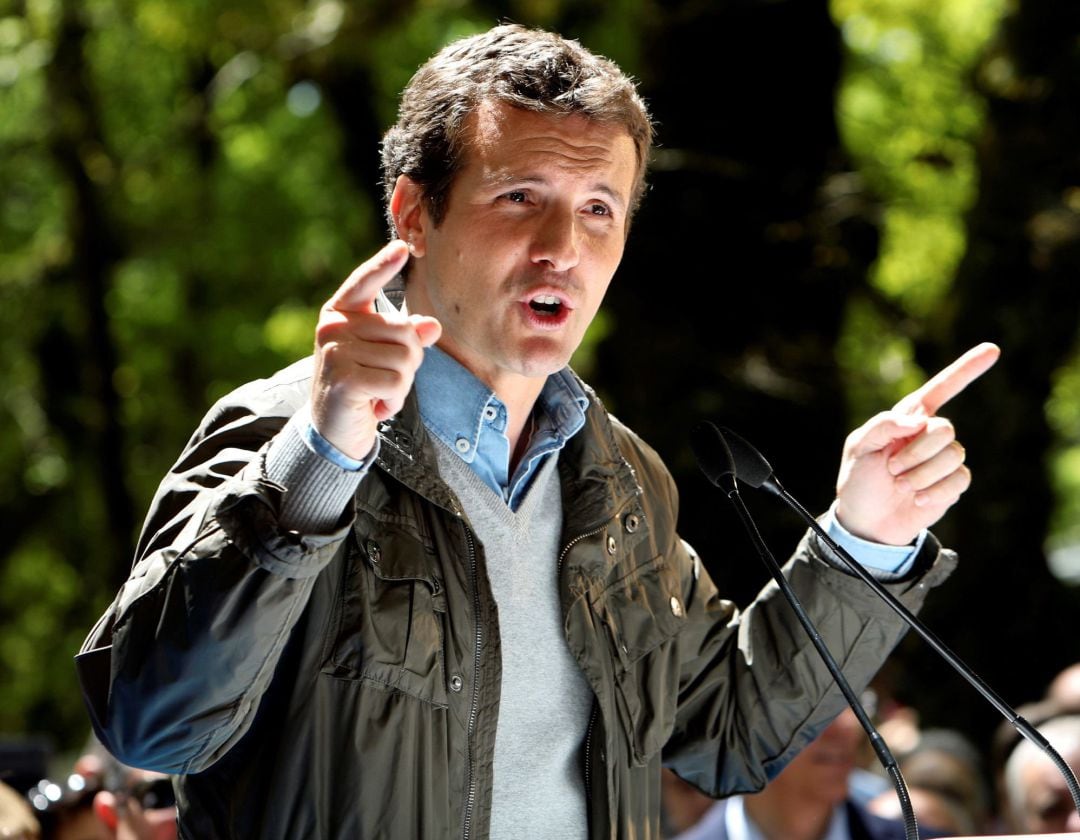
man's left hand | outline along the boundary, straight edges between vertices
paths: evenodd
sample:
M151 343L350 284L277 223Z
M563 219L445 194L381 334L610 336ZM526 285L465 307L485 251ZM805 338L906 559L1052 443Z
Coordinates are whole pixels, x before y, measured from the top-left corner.
M909 545L922 530L936 523L970 485L971 475L965 464L965 448L956 440L955 429L948 419L937 416L938 410L994 364L1001 352L995 344L985 343L974 347L895 405L890 411L882 412L851 433L846 440L837 485L836 519L853 535L874 542L895 545Z

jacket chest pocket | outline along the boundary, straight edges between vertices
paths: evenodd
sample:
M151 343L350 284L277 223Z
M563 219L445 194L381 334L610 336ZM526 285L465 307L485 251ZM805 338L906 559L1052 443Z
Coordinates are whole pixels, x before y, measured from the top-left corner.
M618 715L628 740L631 753L636 763L643 763L665 743L674 725L679 677L678 654L673 641L683 626L685 618L677 573L660 556L638 566L606 586L593 600L592 606L597 620L606 633L616 686L615 699Z
M445 595L440 578L433 572L435 557L421 542L410 536L398 533L384 533L355 541L351 549L342 584L338 615L331 633L330 650L322 673L341 679L362 681L379 690L398 691L441 707L447 704L443 662L443 639L446 609Z

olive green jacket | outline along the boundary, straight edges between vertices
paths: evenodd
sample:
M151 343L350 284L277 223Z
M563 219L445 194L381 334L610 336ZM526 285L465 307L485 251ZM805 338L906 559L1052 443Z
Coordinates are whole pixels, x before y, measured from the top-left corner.
M275 520L282 490L264 477L264 447L308 397L311 365L306 361L240 389L215 406L161 486L148 516L132 575L85 643L76 663L97 735L124 762L177 774L182 838L485 838L489 821L492 757L500 697L499 629L484 554L453 494L439 478L433 449L413 401L380 429L381 453L333 534L284 533ZM596 696L590 723L582 738L582 778L588 793L591 838L659 838L661 763L715 796L761 788L844 704L788 605L771 584L745 612L720 598L703 565L676 533L676 487L656 454L592 398L585 427L558 456L565 517L556 579L569 647ZM789 578L854 685L865 685L903 633L899 621L856 580L824 563L808 538L787 567ZM892 588L913 609L954 562L930 539L917 561L918 576Z

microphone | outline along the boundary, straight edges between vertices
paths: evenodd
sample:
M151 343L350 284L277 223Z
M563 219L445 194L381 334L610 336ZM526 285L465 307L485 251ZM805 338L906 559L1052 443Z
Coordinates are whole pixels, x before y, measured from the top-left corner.
M868 737L881 765L893 781L903 814L906 840L919 840L918 828L906 783L888 746L873 724L858 698L790 584L784 576L781 568L768 548L738 491L736 462L725 438L713 423L705 421L691 429L691 447L702 471L710 482L724 492L732 502L755 548L771 574Z
M736 477L751 487L763 489L783 500L815 533L820 539L853 573L867 584L910 628L914 630L958 673L982 695L1025 738L1041 749L1060 771L1065 779L1076 809L1080 813L1080 784L1071 768L1043 735L1011 707L917 618L822 528L815 517L780 484L770 464L760 452L744 439L729 429L720 429L710 423L708 425L731 455Z

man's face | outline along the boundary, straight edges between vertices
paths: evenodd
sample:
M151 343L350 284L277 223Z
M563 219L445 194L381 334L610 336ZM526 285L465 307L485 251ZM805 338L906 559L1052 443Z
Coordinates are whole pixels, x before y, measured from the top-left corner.
M1022 811L1015 827L1018 831L1038 833L1071 832L1080 831L1080 818L1074 805L1065 780L1058 768L1048 759L1041 754L1027 762L1022 771L1021 782L1023 800L1021 804ZM1065 756L1070 766L1076 767L1080 752Z
M843 801L848 795L850 774L857 764L860 749L865 735L852 710L845 710L813 741L798 754L770 784L785 787L801 798L836 804Z
M631 194L637 171L636 146L623 128L575 116L557 118L490 103L471 115L463 164L449 192L444 219L435 227L424 203L419 206L418 256L407 285L409 312L436 316L444 325L440 346L496 391L544 377L566 365L598 309L623 252Z

